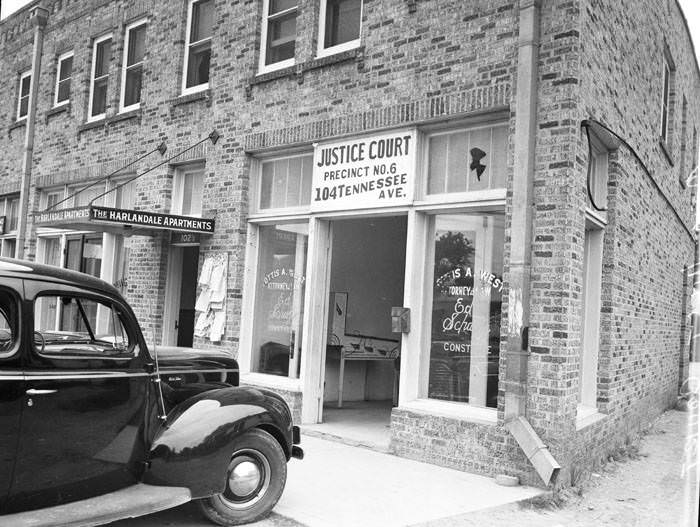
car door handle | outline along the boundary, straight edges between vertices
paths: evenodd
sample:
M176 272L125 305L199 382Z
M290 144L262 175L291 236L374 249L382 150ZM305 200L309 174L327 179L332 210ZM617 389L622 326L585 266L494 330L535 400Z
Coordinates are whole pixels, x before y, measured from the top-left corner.
M58 391L55 389L30 389L26 390L26 395L44 395L56 393Z

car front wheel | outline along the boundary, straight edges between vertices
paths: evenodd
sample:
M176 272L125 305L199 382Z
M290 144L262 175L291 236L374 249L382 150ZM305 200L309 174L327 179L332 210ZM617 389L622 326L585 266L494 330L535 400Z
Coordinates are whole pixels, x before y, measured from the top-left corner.
M217 524L226 526L243 524L256 521L268 515L279 499L285 486L287 470L285 454L277 441L267 432L257 429L252 429L240 436L236 441L226 475L226 489L221 493L198 501L200 508L206 517Z

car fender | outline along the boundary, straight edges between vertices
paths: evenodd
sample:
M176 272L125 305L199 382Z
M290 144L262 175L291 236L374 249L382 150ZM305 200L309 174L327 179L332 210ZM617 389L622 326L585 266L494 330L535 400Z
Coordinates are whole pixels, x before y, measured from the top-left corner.
M204 392L184 401L172 409L151 443L148 467L142 480L147 484L186 487L190 489L193 499L224 492L226 473L236 438L251 428L260 428L272 434L280 443L287 459L291 457L292 441L292 421L288 406L279 396L271 392L249 387L227 387Z

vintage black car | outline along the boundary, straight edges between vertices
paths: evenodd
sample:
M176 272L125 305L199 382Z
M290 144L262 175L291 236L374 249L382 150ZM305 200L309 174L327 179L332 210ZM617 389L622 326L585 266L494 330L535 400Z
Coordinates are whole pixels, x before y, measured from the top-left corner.
M149 349L131 308L113 286L87 275L18 260L0 259L0 525L18 525L30 510L40 509L48 515L65 510L86 515L86 525L143 514L196 499L206 517L224 526L252 522L266 515L278 501L285 485L288 459L302 456L298 427L292 425L290 409L280 397L268 391L238 386L238 363L223 352ZM123 510L105 516L93 498L108 495L112 503L125 503ZM58 505L91 498L89 507L68 507Z

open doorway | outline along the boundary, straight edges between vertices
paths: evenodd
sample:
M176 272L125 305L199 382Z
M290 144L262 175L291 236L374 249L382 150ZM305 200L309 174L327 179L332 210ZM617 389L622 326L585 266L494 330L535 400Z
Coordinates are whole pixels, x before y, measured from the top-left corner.
M400 334L392 332L391 307L403 305L407 220L405 216L334 220L332 224L333 235L329 291L328 329L324 378L324 392L323 423L317 427L319 431L381 449L388 449L391 408L398 402L398 385L400 350Z
M199 256L199 246L171 246L169 255L163 335L162 344L168 346L193 347L195 315L196 291Z

